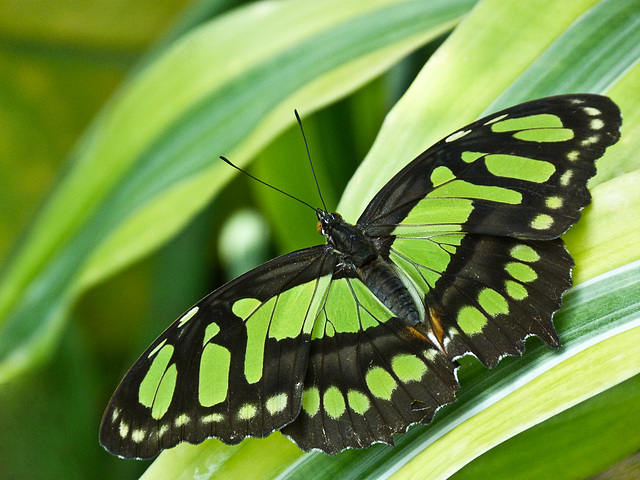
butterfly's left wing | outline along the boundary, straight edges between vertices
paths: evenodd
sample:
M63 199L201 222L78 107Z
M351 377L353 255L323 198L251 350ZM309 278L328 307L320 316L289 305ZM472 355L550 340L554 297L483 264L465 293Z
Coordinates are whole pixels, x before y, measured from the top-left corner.
M291 422L300 412L303 382L307 366L310 340L314 319L336 263L336 255L325 245L296 251L265 263L221 287L203 299L169 327L143 354L128 372L111 399L104 416L100 432L100 442L110 453L129 458L148 458L181 442L199 443L212 436L232 445L248 436L263 437Z
M559 237L578 220L581 210L591 199L586 183L595 173L595 161L618 139L621 120L619 109L609 98L596 95L566 95L535 100L490 115L461 129L434 145L405 167L376 195L357 222L401 272L405 272L423 292L426 310L424 323L451 358L471 352L488 366L494 365L502 355L521 353L526 336L536 334L552 346L559 342L550 317L560 307L562 294L571 284L570 272L573 262Z
M455 400L455 393L459 388L455 375L456 363L451 361L422 334L393 315L358 278L345 277L343 272L338 272L331 281L317 315L312 334L309 359L302 397L302 409L298 418L281 431L304 450L319 449L327 453L336 453L347 448L362 448L377 442L393 443L393 433L404 433L410 424L430 422L437 408Z

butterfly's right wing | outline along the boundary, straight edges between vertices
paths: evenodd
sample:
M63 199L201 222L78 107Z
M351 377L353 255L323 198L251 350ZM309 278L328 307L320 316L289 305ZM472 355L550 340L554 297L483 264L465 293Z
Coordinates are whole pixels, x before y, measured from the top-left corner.
M263 437L291 422L299 415L304 378L308 361L310 339L316 315L336 264L336 255L325 245L296 251L267 262L232 281L207 296L176 321L148 348L127 373L109 403L101 425L100 442L111 453L128 458L151 458L161 451L185 441L195 444L214 436L227 443L237 443L247 436Z
M591 200L587 182L596 172L595 161L619 138L621 121L620 110L609 98L597 95L576 94L544 98L518 105L490 115L458 130L430 148L410 163L380 190L357 222L396 266L412 279L424 296L426 325L451 359L471 352L487 366L494 366L502 356L522 354L526 336L536 335L554 347L559 341L550 317L560 308L563 292L570 287L573 262L559 237L578 220L581 210Z

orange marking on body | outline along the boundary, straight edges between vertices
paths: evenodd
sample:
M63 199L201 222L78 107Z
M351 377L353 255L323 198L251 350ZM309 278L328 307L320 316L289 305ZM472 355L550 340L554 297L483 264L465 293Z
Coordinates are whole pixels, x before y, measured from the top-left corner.
M444 337L444 329L442 325L442 321L440 317L435 310L429 307L428 311L429 313L429 321L431 328L431 330L435 336L439 344L441 350L444 351L443 339Z
M430 343L432 343L425 335L415 328L411 326L406 326L406 330L409 335L414 338L427 341Z

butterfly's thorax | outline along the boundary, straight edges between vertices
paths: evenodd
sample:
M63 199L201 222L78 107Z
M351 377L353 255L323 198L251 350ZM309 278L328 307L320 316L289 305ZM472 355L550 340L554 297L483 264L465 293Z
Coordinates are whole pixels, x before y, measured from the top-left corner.
M341 254L341 261L339 265L346 275L358 277L386 307L403 321L412 326L420 324L420 317L418 309L411 294L388 260L383 257L370 237L359 226L346 223L338 213L328 213L320 211L318 215L320 233L326 237L328 244Z

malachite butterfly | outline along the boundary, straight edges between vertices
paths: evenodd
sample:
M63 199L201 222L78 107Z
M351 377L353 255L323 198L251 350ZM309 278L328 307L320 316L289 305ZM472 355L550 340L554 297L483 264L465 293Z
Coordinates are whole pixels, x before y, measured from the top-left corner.
M583 94L549 97L518 105L488 116L458 130L425 151L393 177L373 198L354 226L337 215L317 208L318 228L328 243L290 253L265 263L214 291L181 316L146 350L122 380L105 411L99 441L110 452L122 457L149 458L181 442L199 443L212 436L232 445L247 437L264 437L278 429L304 450L317 449L330 453L387 442L414 423L429 423L438 408L455 400L457 358L470 353L491 368L505 355L522 355L525 337L536 335L553 348L560 343L551 319L571 281L573 261L559 237L577 221L590 196L586 183L596 173L595 162L619 137L621 118L618 107L607 97Z

